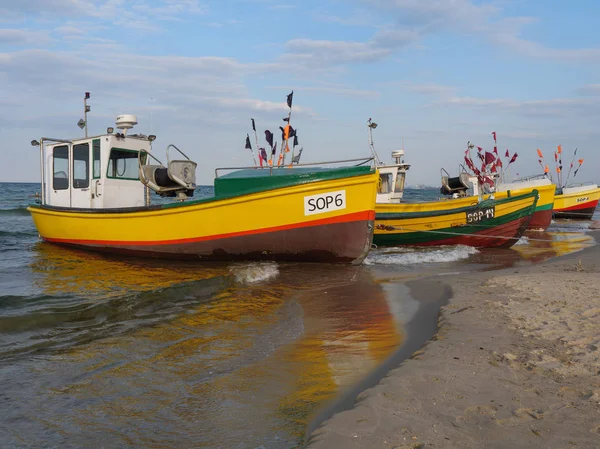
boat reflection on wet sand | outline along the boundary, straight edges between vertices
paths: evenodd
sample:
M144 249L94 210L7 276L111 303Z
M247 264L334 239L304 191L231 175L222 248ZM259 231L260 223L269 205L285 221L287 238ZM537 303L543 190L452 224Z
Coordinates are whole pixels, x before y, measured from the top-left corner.
M521 240L508 251L494 250L487 250L473 255L469 262L475 264L482 264L489 265L483 270L493 270L510 267L542 262L554 257L562 256L568 254L579 251L587 247L595 244L595 239L581 230L579 232L571 231L550 230L542 232L528 232Z
M9 435L15 441L36 446L41 440L51 446L84 446L102 434L102 447L292 447L301 443L309 419L325 401L372 371L404 342L401 327L402 302L411 298L387 297L384 283L375 279L369 267L298 264L252 263L203 267L173 263L168 268L135 259L122 261L42 244L31 266L32 276L41 293L18 320L20 326L5 330L11 344L0 344L0 381L5 387L5 422L12 422Z

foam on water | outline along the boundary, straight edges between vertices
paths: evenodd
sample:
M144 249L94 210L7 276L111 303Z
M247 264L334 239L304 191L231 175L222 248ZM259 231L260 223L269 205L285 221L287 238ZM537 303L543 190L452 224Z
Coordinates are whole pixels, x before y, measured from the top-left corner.
M517 245L525 245L529 244L529 238L525 236L523 236L514 244Z
M277 264L273 262L262 262L258 263L252 263L235 265L230 268L230 272L238 283L250 284L264 281L276 277L279 273Z
M365 264L370 265L382 264L383 265L410 265L430 263L440 263L451 262L466 259L470 256L479 252L476 248L461 245L455 246L441 246L434 249L428 248L388 248L372 251L365 260Z

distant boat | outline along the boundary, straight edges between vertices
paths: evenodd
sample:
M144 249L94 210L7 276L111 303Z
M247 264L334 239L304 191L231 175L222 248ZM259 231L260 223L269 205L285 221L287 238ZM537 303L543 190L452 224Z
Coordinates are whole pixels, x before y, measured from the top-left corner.
M120 115L116 121L117 133L111 127L102 135L69 139L43 138L31 144L40 147L42 193L39 203L29 207L35 225L43 241L90 250L147 257L185 259L204 261L261 260L360 263L369 251L372 242L375 200L378 177L376 169L370 165L330 168L303 166L292 169L271 167L237 170L215 178L213 198L194 199L196 164L174 145L167 146L167 164L163 165L153 154L151 146L155 136L126 133L138 122L134 115ZM151 204L150 191L177 201L166 204ZM170 158L170 151L179 153L176 159Z
M572 170L574 179L577 175L584 161L584 159L577 159L578 164L577 168L573 171L575 160L577 153L577 149L574 150L572 158L566 178L563 183L562 176L562 146L558 145L555 155L555 160L557 167L557 177L559 181L559 186L557 187L553 213L555 218L577 219L584 220L591 219L597 207L600 197L600 190L596 184L591 182L575 184L568 184ZM539 149L538 154L540 157L540 164L543 156Z
M576 219L591 219L597 207L600 197L600 188L595 184L589 184L575 185L557 189L557 193L555 197L553 216L557 218Z

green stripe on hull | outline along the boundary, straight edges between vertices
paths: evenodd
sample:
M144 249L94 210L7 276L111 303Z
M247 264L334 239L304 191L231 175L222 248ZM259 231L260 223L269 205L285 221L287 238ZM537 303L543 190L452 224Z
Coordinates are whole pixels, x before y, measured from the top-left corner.
M390 246L413 245L429 243L454 237L458 237L458 234L463 235L473 234L489 228L506 224L525 217L531 214L531 206L529 206L508 214L487 221L485 225L468 225L457 227L442 228L434 231L419 231L411 232L378 234L376 229L373 238L373 243L378 246Z
M375 170L369 166L352 166L348 167L324 168L318 167L279 167L258 169L244 169L218 177L214 181L215 197L228 197L270 190L308 183L346 178L370 174Z
M553 208L553 203L549 203L549 204L538 206L536 206L535 211L536 212L540 212L550 210L554 209Z
M513 202L517 200L530 197L537 193L537 191L533 191L536 193L530 192L522 195L496 200L484 200L478 203L458 208L451 208L443 210L434 210L414 212L402 212L376 213L376 220L388 220L409 219L433 217L437 217L471 211L475 208L484 208L501 205L501 204ZM450 202L453 200L447 200Z

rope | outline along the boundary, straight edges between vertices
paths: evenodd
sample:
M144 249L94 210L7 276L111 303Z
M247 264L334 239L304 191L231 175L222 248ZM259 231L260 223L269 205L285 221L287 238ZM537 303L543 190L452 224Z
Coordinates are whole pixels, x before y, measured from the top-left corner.
M466 236L484 238L492 238L508 240L519 240L522 236L518 238L516 237L497 236L491 235L481 235L465 233L460 233L445 231L422 230L418 229L413 229L401 227L390 226L386 226L387 230L390 230L389 228L393 228L391 230L399 230L414 231L431 233L449 235ZM530 241L548 242L548 240L532 238L525 236Z
M588 213L577 212L567 211L553 211L554 214L558 213L559 214L579 215L583 215L587 216L590 214ZM592 216L594 213L593 211ZM556 217L559 218L561 217Z

